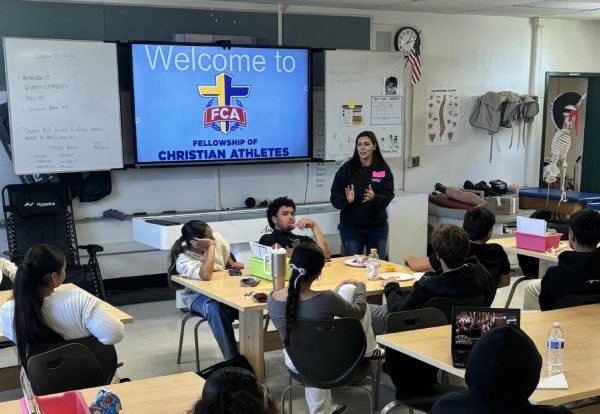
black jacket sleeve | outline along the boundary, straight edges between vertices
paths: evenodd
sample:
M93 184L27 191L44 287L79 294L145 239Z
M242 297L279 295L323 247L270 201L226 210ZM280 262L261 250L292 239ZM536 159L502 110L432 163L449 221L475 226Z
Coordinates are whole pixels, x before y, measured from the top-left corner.
M560 283L561 275L560 268L557 267L548 269L545 275L541 280L541 289L539 298L540 308L542 311L551 310L555 302L562 296L564 288Z
M387 303L388 313L410 310L421 309L425 304L425 303L433 297L431 293L418 282L416 282L413 286L412 290L407 297L403 297L398 283L390 283L385 286L385 292Z
M394 197L394 182L393 175L390 169L385 167L386 175L382 183L382 188L380 192L375 193L373 201L378 207L383 208L387 207Z
M345 191L347 183L347 176L349 172L348 163L344 163L337 171L332 184L330 195L330 200L332 205L337 209L341 210L350 204L347 200Z

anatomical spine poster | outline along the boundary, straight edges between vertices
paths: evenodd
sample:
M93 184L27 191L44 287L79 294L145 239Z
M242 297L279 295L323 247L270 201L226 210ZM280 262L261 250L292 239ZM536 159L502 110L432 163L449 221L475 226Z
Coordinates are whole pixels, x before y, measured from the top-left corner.
M459 140L460 110L460 102L458 90L449 88L447 89L435 89L429 88L426 97L426 110L425 114L426 132L426 145L433 146L450 145L457 144Z

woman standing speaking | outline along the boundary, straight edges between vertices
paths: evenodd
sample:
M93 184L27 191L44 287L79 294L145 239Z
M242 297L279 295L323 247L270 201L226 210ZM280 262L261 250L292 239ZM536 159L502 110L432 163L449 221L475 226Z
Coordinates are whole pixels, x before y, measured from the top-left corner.
M385 259L387 255L387 247L388 229L386 208L394 197L394 189L393 176L389 167L383 157L375 135L372 131L364 131L359 134L356 139L354 152L352 158L343 164L337 172L332 185L330 200L334 207L341 210L339 228L340 235L344 249L346 255L362 254L372 248L376 248L380 258Z

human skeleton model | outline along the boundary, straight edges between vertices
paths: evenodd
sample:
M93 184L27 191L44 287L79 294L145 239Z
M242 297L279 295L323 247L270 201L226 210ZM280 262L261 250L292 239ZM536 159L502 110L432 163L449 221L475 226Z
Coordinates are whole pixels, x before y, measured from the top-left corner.
M566 170L568 166L566 160L571 144L571 139L570 132L573 126L577 124L577 119L579 115L579 108L586 95L583 95L576 106L571 105L567 105L564 109L570 112L563 112L564 121L562 129L557 129L553 137L551 145L551 158L550 162L544 169L543 177L545 182L549 184L556 182L560 172L557 164L562 160L562 165L561 189L562 191L559 203L567 201L567 196L564 184L565 182Z

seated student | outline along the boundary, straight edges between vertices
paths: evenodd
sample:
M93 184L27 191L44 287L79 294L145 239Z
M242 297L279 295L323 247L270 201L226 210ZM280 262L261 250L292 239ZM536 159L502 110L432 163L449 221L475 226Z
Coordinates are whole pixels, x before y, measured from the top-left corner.
M264 245L271 246L277 244L287 249L290 255L292 249L302 242L314 242L311 238L306 236L293 234L292 231L295 227L299 229L311 228L314 237L314 241L322 250L326 259L330 258L331 254L328 243L318 224L312 220L307 218L303 218L296 223L296 206L292 199L285 197L281 197L272 201L269 205L266 212L268 222L273 231L264 235L260 238L259 243Z
M337 317L354 317L360 319L367 338L367 347L365 355L372 355L377 348L374 336L369 323L370 317L367 306L366 297L366 288L364 283L351 280L343 281L335 290L317 291L311 289L312 284L320 276L324 263L324 254L318 245L312 243L302 243L294 249L289 265L293 269L288 288L272 292L269 296L268 310L272 321L287 346L289 332L293 329L295 321L299 319L324 321L333 319ZM307 387L305 391L306 400L311 414L328 414L342 411L345 406L334 407L332 403L331 391ZM346 292L351 301L346 300L337 292L346 290L350 284L353 293ZM285 362L289 369L295 370L292 362L284 351Z
M203 388L201 397L187 414L279 414L279 409L264 385L260 383L254 374L247 369L236 367L225 367L216 371L209 376Z
M169 261L168 276L176 274L188 278L207 281L211 279L213 271L223 270L227 267L239 269L244 267L243 263L234 262L230 255L229 244L219 233L213 233L209 225L203 221L191 220L181 228L182 235L172 246ZM238 311L207 296L186 288L181 296L183 303L193 311L203 315L207 320L224 358L230 359L239 354L232 324L234 320L238 318Z
M6 337L17 344L18 357L23 364L27 357L27 350L30 345L48 343L94 336L103 344L116 344L124 338L124 325L102 306L99 299L85 291L78 289L55 291L63 282L65 278L66 261L63 252L55 246L44 244L37 244L30 248L18 268L14 282L13 299L5 302L0 309L3 330Z
M558 266L549 268L543 278L531 281L527 286L525 292L524 309L531 310L550 310L561 297L569 295L600 295L600 250L597 246L600 242L600 212L589 209L582 209L571 215L569 222L569 246L574 250L562 252L558 258Z
M14 263L9 260L4 258L0 258L0 284L2 284L3 278L6 275L11 282L14 282L14 279L17 271L17 267Z
M468 256L476 256L479 261L490 273L494 279L495 285L498 288L508 286L510 282L510 264L507 255L502 247L495 243L487 243L490 239L495 221L495 217L494 213L485 207L474 207L466 212L464 218L463 227L470 239L470 247ZM435 254L420 259L409 255L405 260L409 267L414 271L425 271L433 269L438 274L441 269L441 265Z
M489 303L495 292L495 288L491 275L479 262L477 258L473 256L467 258L469 247L469 239L464 230L457 226L449 224L441 224L435 228L432 234L432 246L441 265L441 272L424 275L419 281L415 282L412 291L404 298L399 285L392 277L383 281L387 305L370 305L372 317L372 326L376 335L384 333L386 320L388 313L422 308L427 301L435 297L449 297L466 298L484 295L484 303Z
M465 378L468 389L465 394L451 393L444 396L435 403L429 414L565 414L572 412L566 408L532 405L528 399L536 388L540 378L540 372L542 365L542 359L533 341L520 329L511 325L506 325L494 328L476 343L469 356L466 369Z

